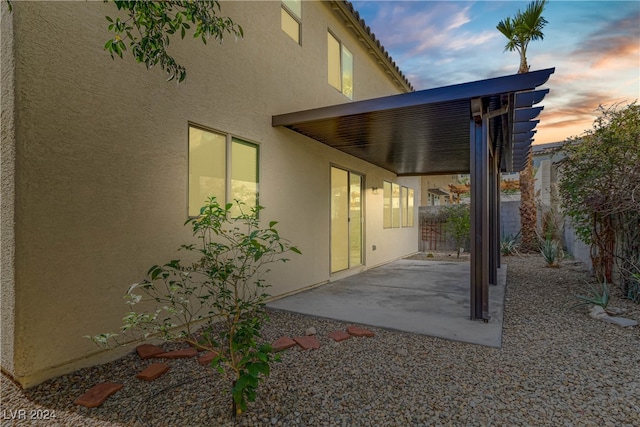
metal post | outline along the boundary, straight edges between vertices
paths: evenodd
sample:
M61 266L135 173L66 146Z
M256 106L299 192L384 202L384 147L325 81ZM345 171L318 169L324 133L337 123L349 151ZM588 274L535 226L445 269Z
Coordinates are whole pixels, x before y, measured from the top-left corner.
M470 296L471 320L477 319L488 320L488 287L489 277L488 273L489 237L489 217L488 188L489 150L487 137L488 119L477 120L471 119L470 128L471 210L471 261Z
M497 186L496 215L496 233L495 237L497 245L496 258L497 262L496 264L497 268L501 268L501 250L500 246L501 236L501 180L500 169L501 159L497 157L496 162L497 172Z
M498 202L500 191L499 187L500 185L495 156L490 156L489 161L489 284L497 285L497 270L498 266L499 240L497 239L498 233L497 213Z

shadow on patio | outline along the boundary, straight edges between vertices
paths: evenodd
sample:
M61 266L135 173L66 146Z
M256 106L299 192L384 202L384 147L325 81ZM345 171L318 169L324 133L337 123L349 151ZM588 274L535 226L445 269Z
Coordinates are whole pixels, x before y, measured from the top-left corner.
M488 323L470 320L470 263L413 260L402 259L319 287L275 300L266 304L269 308L285 310L315 316L409 332L493 347L501 347L504 298L506 279L506 265L498 270L498 286L489 285L489 313L491 317Z

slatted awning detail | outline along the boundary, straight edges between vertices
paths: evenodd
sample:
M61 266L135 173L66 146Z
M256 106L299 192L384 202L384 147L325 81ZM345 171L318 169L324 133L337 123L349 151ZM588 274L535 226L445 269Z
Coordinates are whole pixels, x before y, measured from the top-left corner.
M505 111L492 117L490 124L496 146L501 146L501 152L510 156L501 162L502 171L520 170L524 156L531 144L534 130L539 121L535 119L543 107L532 107L541 101L549 90L534 90L546 82L555 69L547 69L538 71L425 90L273 116L272 126L284 126L318 141L400 175L415 175L465 173L470 172L469 145L469 124L472 119L471 99L481 99L486 113Z

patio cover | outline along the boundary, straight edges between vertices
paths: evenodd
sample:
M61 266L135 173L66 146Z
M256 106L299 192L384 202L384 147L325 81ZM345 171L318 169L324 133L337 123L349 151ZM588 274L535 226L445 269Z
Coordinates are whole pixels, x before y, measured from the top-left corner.
M526 73L366 100L273 116L271 125L286 127L313 139L390 171L400 176L465 173L471 173L471 318L488 320L488 283L496 283L497 269L500 265L499 238L499 172L522 171L526 164L539 120L535 120L543 107L533 107L548 93L548 89L535 90L546 82L555 69L551 68Z

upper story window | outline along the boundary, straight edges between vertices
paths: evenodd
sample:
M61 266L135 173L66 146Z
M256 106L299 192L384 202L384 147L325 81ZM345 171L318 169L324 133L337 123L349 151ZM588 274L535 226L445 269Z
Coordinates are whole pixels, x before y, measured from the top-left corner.
M215 196L219 204L234 203L231 214L236 215L240 213L234 200L243 201L245 213L249 213L249 209L256 206L258 202L258 187L259 177L258 164L259 158L258 145L247 142L227 134L189 125L189 179L188 216L198 216L201 208L209 197Z
M281 10L281 24L282 30L292 38L296 43L300 44L301 38L301 0L283 0Z
M330 32L328 32L328 82L350 99L353 99L353 54Z

